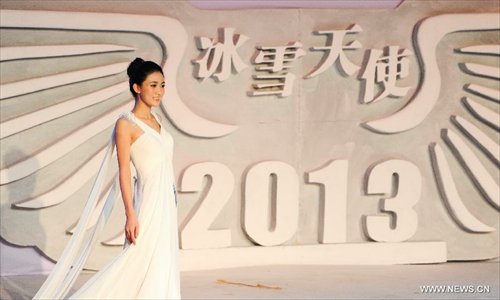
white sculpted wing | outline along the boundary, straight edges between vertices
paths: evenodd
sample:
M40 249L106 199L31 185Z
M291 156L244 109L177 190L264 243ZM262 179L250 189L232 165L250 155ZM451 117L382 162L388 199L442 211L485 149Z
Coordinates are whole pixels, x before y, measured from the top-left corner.
M396 133L405 131L415 127L422 123L432 110L438 100L442 85L446 84L445 80L441 77L441 73L436 55L438 45L446 35L456 32L465 31L476 32L494 30L499 30L498 19L498 14L451 14L431 17L422 21L416 28L414 39L421 61L421 71L420 86L407 105L398 111L386 117L366 122L365 126L377 132L384 133ZM498 45L479 45L474 48L466 48L463 53L471 53L479 55L498 55L499 53L494 51L498 48ZM493 67L470 64L469 67L473 70L477 70L479 76L492 73L498 77L498 67Z
M384 134L396 134L415 129L439 115L443 122L437 126L441 127L441 146L435 137L428 137L431 162L438 189L449 213L455 222L464 230L473 233L484 233L497 230L481 222L468 208L463 197L457 189L457 172L451 172L448 157L454 157L476 189L477 193L497 210L499 209L500 193L497 174L500 163L500 147L498 143L500 126L499 106L500 102L500 92L498 84L500 70L499 66L500 46L497 38L490 38L486 34L499 31L498 14L449 14L434 16L426 19L416 26L414 41L420 65L420 83L415 93L404 107L388 116L365 122L363 126L374 132ZM457 46L445 53L440 45L444 39ZM453 39L453 33L461 33L461 39ZM445 155L444 144L450 151L451 155ZM461 95L454 99L452 95ZM455 66L445 65L450 62ZM438 50L441 55L438 60Z
M0 90L0 137L1 157L0 178L2 237L15 244L36 246L50 257L59 257L69 238L66 232L72 232L86 202L97 172L105 157L110 161L109 169L103 178L94 213L102 210L106 199L110 193L117 170L116 157L108 151L112 129L120 113L132 110L133 100L129 92L126 71L129 62L138 56L164 64L164 73L169 83L165 96L168 105L161 104L162 111L177 128L189 135L210 138L222 136L236 130L235 126L218 123L197 116L181 100L176 89L176 76L187 41L187 33L179 22L168 17L113 14L0 10L0 28L2 35L0 54L1 75ZM122 231L123 214L115 213L110 216L110 223L104 230L104 240ZM88 261L86 266L96 268L116 253L116 248L97 245L98 250L106 253ZM90 216L89 226L95 225L99 215L95 213Z

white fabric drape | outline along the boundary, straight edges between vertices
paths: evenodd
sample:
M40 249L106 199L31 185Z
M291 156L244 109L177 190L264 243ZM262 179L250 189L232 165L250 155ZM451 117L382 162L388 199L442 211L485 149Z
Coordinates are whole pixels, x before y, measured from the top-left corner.
M108 220L114 204L121 196L119 185L119 176L115 176L111 190L107 197L103 206L96 206L98 202L108 170L110 164L115 150L115 130L113 129L104 158L101 164L90 193L80 218L74 232L57 263L52 271L33 299L62 299L66 297L81 271L99 234ZM94 214L100 214L97 223L89 228L89 224ZM95 211L98 207L102 207L100 212Z

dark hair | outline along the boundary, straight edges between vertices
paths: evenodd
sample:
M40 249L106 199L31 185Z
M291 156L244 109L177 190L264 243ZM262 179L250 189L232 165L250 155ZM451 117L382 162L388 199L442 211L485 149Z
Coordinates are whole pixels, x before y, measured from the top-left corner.
M162 69L159 65L152 61L145 61L141 58L137 57L130 63L127 69L127 73L129 77L129 88L135 99L137 97L137 93L134 91L133 86L135 84L141 85L145 80L151 73L159 72L163 75Z

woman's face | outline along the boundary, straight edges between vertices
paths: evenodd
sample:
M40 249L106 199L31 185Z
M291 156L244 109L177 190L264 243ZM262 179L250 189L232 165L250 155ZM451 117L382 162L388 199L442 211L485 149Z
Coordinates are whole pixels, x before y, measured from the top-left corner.
M164 95L165 89L165 85L164 76L159 72L155 72L148 75L141 85L134 84L134 88L138 95L140 99L147 105L151 107L154 106L159 106Z

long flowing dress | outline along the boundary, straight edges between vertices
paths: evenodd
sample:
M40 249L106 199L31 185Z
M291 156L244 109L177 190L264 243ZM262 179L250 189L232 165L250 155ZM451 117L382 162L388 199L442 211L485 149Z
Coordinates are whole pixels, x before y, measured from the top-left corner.
M123 250L84 284L81 288L71 295L70 299L180 299L180 289L179 254L177 228L177 209L172 162L173 138L161 127L160 132L147 125L139 119L130 111L121 115L140 128L143 132L132 144L130 150L131 160L136 170L137 175L134 179L134 188L133 205L138 216L139 232L135 245L130 243L125 238ZM35 298L39 299L56 298L63 298L69 289L67 282L72 285L76 276L61 275L59 279L52 279L54 286L61 286L52 289L61 292L49 293L39 291ZM69 272L75 267L81 269L82 263L88 256L88 248L85 254L76 254L70 259L69 268L62 272ZM157 121L161 125L160 117L154 114ZM118 188L114 186L114 192L119 194ZM102 215L110 214L103 209ZM62 258L69 256L65 251ZM84 223L84 228L90 226ZM52 285L48 282L43 284ZM50 275L47 282L51 280Z

